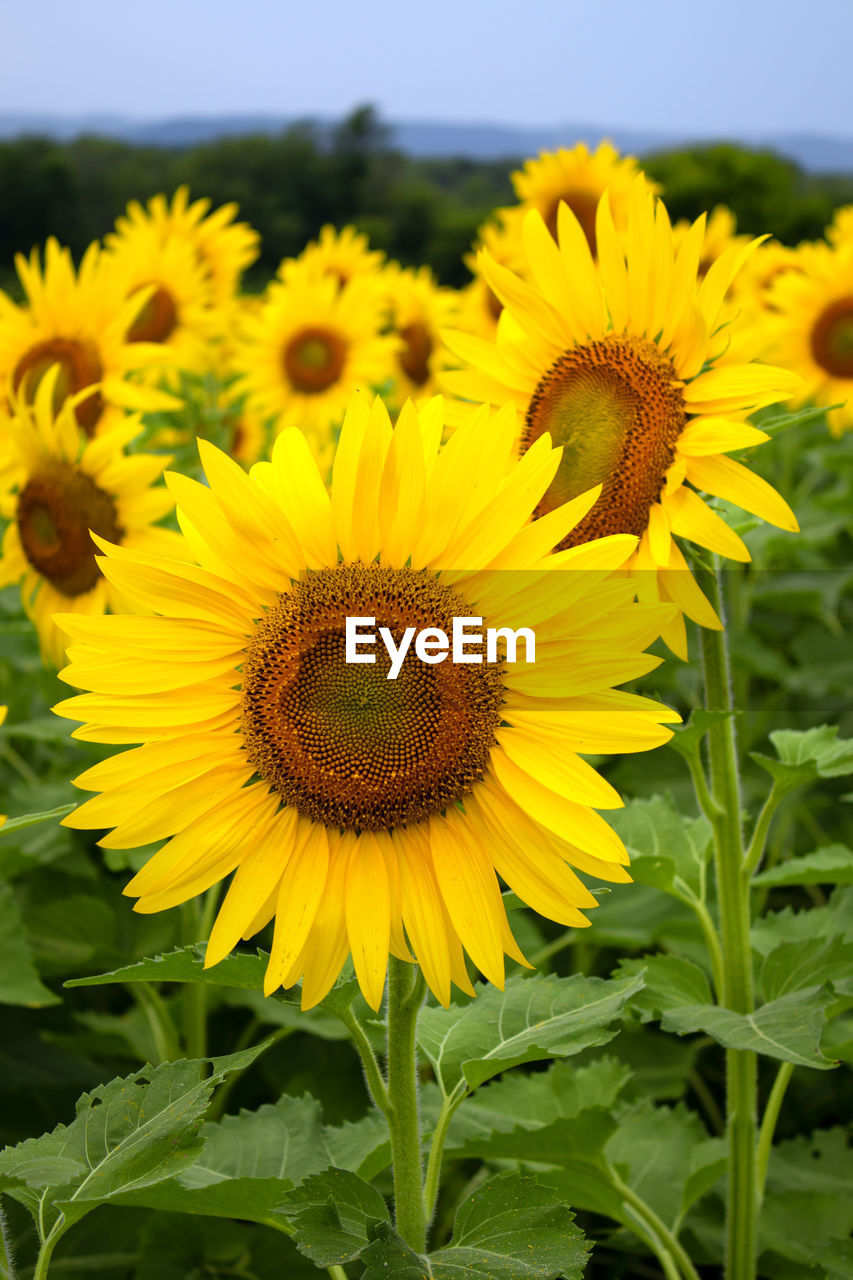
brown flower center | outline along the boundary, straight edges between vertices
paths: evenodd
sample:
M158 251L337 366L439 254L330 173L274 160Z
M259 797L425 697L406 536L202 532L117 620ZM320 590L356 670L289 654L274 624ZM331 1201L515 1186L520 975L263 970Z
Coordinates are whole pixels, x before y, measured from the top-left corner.
M118 523L116 506L112 497L101 489L92 478L70 463L58 461L31 477L18 498L17 523L22 548L31 566L66 597L76 597L93 589L101 575L95 557L97 549L89 534L89 529L112 542L120 542L123 532Z
M248 756L263 779L302 814L335 829L377 830L423 821L457 803L484 776L499 720L503 686L500 664L454 664L449 657L435 666L421 662L411 644L396 679L386 678L391 664L377 628L388 626L398 647L405 629L435 627L451 633L453 616L467 616L471 606L427 571L357 563L323 569L296 582L257 626L243 666L242 730ZM375 617L376 644L359 652L375 654L375 664L348 664L345 660L345 617Z
M57 337L37 344L29 349L18 362L13 373L12 381L15 391L21 390L28 403L33 404L38 386L45 374L55 365L59 365L59 373L54 387L53 400L54 413L58 413L66 398L101 380L104 372L97 351L93 344L81 339L69 339ZM99 392L93 391L92 395L81 401L75 409L78 425L91 437L104 409L104 402Z
M292 387L300 393L309 395L321 393L337 382L343 372L347 351L346 343L336 332L318 327L312 327L301 330L289 340L282 354L282 361L285 374Z
M417 386L423 386L429 380L430 374L429 362L433 349L433 342L429 329L422 323L416 322L400 329L399 333L405 344L398 357L401 368L408 378Z
M686 422L683 397L671 362L652 341L626 336L608 335L565 352L549 369L536 388L527 411L521 446L525 449L546 431L563 450L561 467L535 514L542 515L600 483L603 493L591 511L561 545L572 546L615 533L641 534L647 527L650 508L659 498L667 471L674 457L675 444Z
M127 332L127 342L140 342L165 343L177 326L177 309L171 294L164 287L157 287L142 308Z
M596 227L596 214L598 203L598 197L588 191L578 190L569 190L559 194L552 202L543 216L546 224L554 239L558 240L558 213L560 201L566 203L575 215L587 239L591 253L595 258L597 250Z
M844 297L833 302L824 309L813 326L810 337L811 352L815 362L831 376L846 379L853 379L853 297Z

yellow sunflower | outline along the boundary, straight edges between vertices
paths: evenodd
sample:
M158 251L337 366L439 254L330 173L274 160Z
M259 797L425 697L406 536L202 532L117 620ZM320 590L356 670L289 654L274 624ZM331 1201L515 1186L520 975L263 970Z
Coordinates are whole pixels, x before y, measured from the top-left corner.
M211 201L205 197L190 203L188 185L177 188L170 205L164 194L155 195L144 207L137 201L129 202L125 215L118 218L115 225L118 235L126 239L137 231L150 228L164 241L175 239L182 240L191 246L206 277L210 292L208 301L216 308L225 308L237 291L243 271L255 261L260 250L260 236L247 222L233 222L238 212L237 203L229 203L210 212Z
M698 219L676 255L666 208L638 182L634 187L625 238L616 233L606 193L599 204L596 219L598 262L593 261L584 229L566 204L560 208L557 244L536 211L529 213L523 226L529 283L482 255L484 275L504 305L495 344L461 333L445 334L448 344L471 368L443 375L446 387L467 400L497 404L512 400L524 415L520 446L524 453L545 433L564 448L560 469L535 514L542 516L600 482L603 496L563 542L568 547L605 534L634 533L641 541L625 567L643 574L638 584L648 598L668 599L702 626L719 627L719 620L692 578L673 534L735 560L750 559L744 541L700 498L698 490L729 500L788 530L798 527L789 506L769 485L726 454L769 438L744 420L749 411L788 398L799 380L785 370L732 359L730 323L720 324L727 289L750 246L733 246L697 280L705 218ZM687 656L684 623L680 612L666 628L665 639L676 654Z
M706 217L697 273L702 279L712 264L725 252L736 246L745 246L751 243L750 237L736 231L736 216L726 205L719 204ZM690 233L693 223L686 219L681 219L672 226L673 243L676 253Z
M294 272L304 270L314 278L331 276L342 286L357 278L364 277L376 277L383 266L385 255L382 251L370 249L367 235L359 232L351 224L338 231L333 225L326 225L321 229L318 239L309 243L297 259L285 259L279 269L279 276L286 283Z
M143 913L173 907L236 872L213 927L205 961L210 966L276 918L265 991L301 981L305 1008L324 998L350 953L361 988L373 1009L382 998L388 953L419 963L439 1001L449 1002L451 982L471 993L465 951L491 982L503 984L505 955L522 960L502 904L498 876L536 910L568 925L583 926L595 899L571 867L613 882L627 881L625 847L596 810L621 805L618 795L583 759L581 753L645 750L668 739L671 710L611 687L656 667L659 659L642 652L659 629L661 606L631 603L629 581L609 574L636 539L620 536L552 556L552 546L588 510L594 491L533 526L529 517L554 476L561 455L544 437L513 465L514 410L481 411L442 448L441 399L405 408L393 430L384 404L355 396L342 428L330 491L323 484L301 432L289 428L276 441L271 460L245 472L209 444L199 442L209 486L175 474L168 477L197 567L103 544L102 570L110 582L153 611L153 616L61 619L73 640L63 678L85 693L59 704L56 712L85 723L75 735L89 741L139 745L84 772L76 784L99 793L64 820L75 828L115 828L99 842L110 849L168 840L126 887ZM373 619L397 648L412 629L453 629L453 619L502 627L537 627L538 649L469 664L408 651L392 679L384 642L373 663L346 662L346 618Z
M341 288L333 277L312 278L303 270L290 277L287 284L274 281L257 311L244 317L241 334L236 343L231 367L237 376L233 386L234 395L245 395L246 408L264 418L275 419L278 429L292 424L314 433L322 433L341 420L351 394L359 388L378 387L392 375L394 354L400 345L400 339L382 333L383 315L382 299L370 282L356 279Z
M805 245L794 251L794 268L777 277L770 285L767 295L770 309L765 319L764 334L768 357L783 363L802 376L796 402L813 401L819 405L840 406L828 410L828 424L833 435L839 437L853 425L853 246L845 248Z
M180 401L164 392L130 382L127 374L161 369L164 359L163 348L153 343L128 341L127 333L150 297L150 290L143 290L127 299L121 282L112 272L95 243L85 253L76 276L69 251L52 238L47 242L43 272L35 248L28 260L19 254L15 261L27 303L17 306L0 290L0 411L18 393L31 403L44 376L53 365L60 369L53 383L57 411L68 396L75 396L77 422L88 435L104 432L122 420L124 409L165 410L180 407ZM91 387L88 397L77 394Z
M517 195L525 210L535 209L540 213L555 240L557 235L559 206L562 201L570 207L587 238L592 254L596 254L596 208L605 191L609 192L611 212L617 231L625 227L632 184L640 176L649 192L658 192L659 186L642 175L635 157L622 155L606 140L592 154L585 144L577 144L574 148L540 153L539 158L527 160L523 169L511 175Z
M158 554L181 554L182 542L177 534L151 526L175 506L167 489L151 487L169 459L142 454L126 455L123 447L143 429L136 415L91 441L80 431L74 414L80 397L67 397L57 415L54 410L55 384L63 372L55 365L40 381L33 406L21 397L16 398L8 425L12 462L0 496L0 513L9 520L0 551L0 587L21 581L23 603L37 629L43 660L58 667L63 661L65 640L51 618L59 609L88 616L129 607L123 595L100 573L90 532L127 547Z
M434 395L438 391L437 375L454 362L440 335L443 328L456 323L458 304L456 291L438 286L429 267L404 268L394 262L383 274L383 288L390 315L392 329L402 343L395 357L393 399L400 405L408 398L417 399Z
M478 264L478 251L485 247L493 259L519 274L523 274L524 258L521 237L521 225L526 212L520 205L495 210L493 216L479 228L474 251L465 256L464 261L475 279L460 293L459 327L483 337L493 338L502 308L502 304L481 274Z
M842 249L853 249L853 205L847 205L836 210L831 224L826 230L826 237L835 248Z
M131 343L141 342L161 344L167 349L171 369L201 372L211 364L208 352L210 345L225 326L225 319L208 302L210 295L209 281L193 247L188 241L176 237L164 239L151 224L130 225L120 234L112 233L106 237L105 266L120 278L125 295L129 297L142 288L149 288L150 295L128 329L126 340Z

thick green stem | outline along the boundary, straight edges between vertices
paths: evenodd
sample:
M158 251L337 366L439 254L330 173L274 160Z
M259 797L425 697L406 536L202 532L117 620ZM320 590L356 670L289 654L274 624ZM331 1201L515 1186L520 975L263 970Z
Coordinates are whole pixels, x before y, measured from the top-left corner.
M187 1053L190 1058L204 1059L207 1055L207 985L200 983L187 983L182 994L184 1014L184 1039ZM193 944L207 939L215 916L219 898L219 888L211 888L200 901L196 899L186 904L183 909L183 934L186 943Z
M0 1206L0 1262L4 1268L3 1273L7 1280L16 1280L16 1274L10 1228L1 1203Z
M757 1160L757 1192L760 1203L763 1198L768 1166L776 1125L784 1096L795 1065L789 1062L781 1062L776 1077L765 1107L759 1134Z
M53 1251L61 1236L62 1232L55 1227L41 1243L33 1274L33 1280L46 1280Z
M328 1273L332 1280L347 1280L346 1272L342 1266L334 1264L327 1268Z
M722 1006L739 1014L750 1014L755 1009L750 941L749 877L746 870L742 828L740 787L734 721L731 715L715 722L708 733L712 798L720 809L712 818L722 960L722 987L718 997ZM756 1188L756 1155L757 1123L756 1106L757 1060L753 1051L726 1050L726 1111L728 1150L726 1280L754 1280L756 1272L757 1199ZM733 711L728 648L725 631L702 630L702 651L707 709L718 711ZM702 572L701 586L722 618L722 601L716 573Z
M388 1116L391 1144L396 1224L399 1235L418 1253L425 1252L427 1223L424 1209L423 1176L419 1119L415 1035L417 1018L424 991L423 979L420 971L406 962L390 956L388 984L388 1094L390 1105Z

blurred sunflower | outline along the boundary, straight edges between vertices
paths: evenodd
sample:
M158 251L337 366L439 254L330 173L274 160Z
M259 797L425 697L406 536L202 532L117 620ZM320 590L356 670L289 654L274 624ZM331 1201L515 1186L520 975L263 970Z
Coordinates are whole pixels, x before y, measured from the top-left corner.
M176 474L168 477L198 567L103 544L102 571L110 582L153 612L152 616L61 619L73 640L64 679L87 692L61 703L55 711L86 724L74 732L82 740L139 745L84 772L76 784L98 793L64 821L75 828L115 828L99 842L117 849L168 839L126 887L143 913L173 907L236 872L212 930L205 963L214 964L276 918L265 991L303 981L304 1008L324 998L351 952L360 987L373 1009L381 1001L388 955L417 960L439 1001L448 1003L451 983L472 993L463 953L495 984L503 984L505 954L523 961L505 915L498 875L535 909L565 924L583 926L595 899L571 867L614 882L627 881L625 847L595 810L621 805L618 795L578 754L648 749L670 738L671 710L611 687L654 668L660 660L643 652L660 627L661 606L631 603L631 582L609 574L636 540L624 535L553 556L550 549L590 507L594 491L531 527L529 516L555 475L560 455L544 437L511 464L515 424L510 405L493 417L485 407L442 448L441 399L405 408L393 430L383 403L355 396L342 427L330 493L323 484L301 432L290 428L277 438L271 461L257 464L248 475L210 444L199 442L209 486ZM345 663L345 618L358 614L388 626L398 646L405 628L443 627L461 616L539 628L535 662L428 663L408 652L395 680L379 652L374 665Z
M383 273L383 289L390 316L392 329L402 343L395 357L393 400L400 405L406 400L434 395L438 389L437 374L454 362L440 335L442 330L457 320L458 300L455 291L438 286L429 267L404 268L395 263Z
M130 201L125 214L116 219L116 234L123 239L131 238L137 232L150 230L164 242L177 239L190 245L208 283L210 304L217 308L226 308L238 290L242 272L255 261L260 250L260 235L246 222L233 222L238 212L237 203L228 203L209 213L211 200L203 198L190 203L188 186L183 185L176 190L170 205L164 194L155 195L145 207L137 201Z
M129 607L124 597L100 574L90 531L123 546L160 554L182 554L179 535L152 525L175 506L167 489L151 487L168 459L143 454L125 455L123 447L143 429L139 417L132 417L91 441L78 429L75 413L80 397L67 397L57 415L54 409L56 383L63 371L55 365L41 380L32 405L19 395L13 402L13 410L7 426L12 459L0 496L0 511L9 521L0 550L0 587L21 581L23 603L37 629L43 661L60 666L66 641L51 619L56 610L92 615Z
M105 265L120 278L125 295L129 297L142 288L149 288L150 294L127 331L126 340L130 343L144 342L162 344L168 351L171 369L200 372L209 365L208 348L225 321L208 302L211 288L192 244L180 238L163 239L153 224L127 225L122 234L112 233L106 237Z
M147 373L163 366L163 348L148 342L131 342L127 335L151 295L146 289L127 299L120 281L109 269L97 244L89 245L76 276L69 251L51 237L46 244L44 271L40 266L38 251L34 249L29 260L18 254L15 261L27 303L17 306L0 290L0 413L16 394L32 404L42 379L53 365L59 368L58 376L53 381L55 411L69 395L75 398L77 423L90 436L107 430L121 420L125 409L166 410L180 407L180 401L162 391L128 381L129 372ZM91 387L90 395L78 394Z
M750 237L736 231L736 216L726 205L719 204L707 215L697 271L698 277L703 278L712 264L725 252L736 246L745 246L751 243ZM693 224L687 219L681 219L672 226L673 243L676 253L690 233Z
M632 184L640 176L649 192L658 192L659 186L641 174L637 160L630 156L623 156L608 142L602 142L592 154L585 144L552 152L541 152L538 159L529 159L521 170L511 175L518 198L525 210L535 209L540 213L553 237L557 238L559 205L562 201L569 206L586 236L592 255L596 255L596 210L601 196L608 190L612 217L618 232L625 227Z
M663 635L675 653L687 656L683 613L705 627L720 627L717 616L695 583L673 534L737 561L751 558L743 540L700 498L697 489L731 501L785 529L798 528L791 509L767 483L725 454L766 440L768 436L744 421L749 411L788 398L799 380L785 370L732 359L730 321L720 327L726 292L750 246L733 246L717 259L701 282L697 278L705 218L698 219L676 254L666 208L638 180L633 189L627 233L617 235L606 193L597 210L598 263L594 263L583 228L567 205L560 209L557 244L537 212L528 213L523 229L529 284L482 254L483 273L504 304L495 345L463 333L446 333L447 344L472 368L443 375L445 385L462 398L499 404L512 399L523 414L522 453L546 433L564 449L560 469L535 513L541 517L600 482L604 491L592 511L561 541L565 547L613 533L633 533L641 541L625 567L642 575L637 585L647 599L671 600L680 608Z
M340 286L344 286L354 279L364 277L376 277L383 266L385 255L382 251L370 249L367 235L359 232L351 225L338 230L331 225L326 225L321 229L318 239L309 243L297 259L285 259L279 269L279 276L286 283L294 271L304 270L314 278L329 276L335 278Z
M394 354L401 344L397 337L382 334L383 314L382 298L368 281L355 280L341 288L333 277L311 278L303 269L289 277L287 284L273 282L257 312L246 315L233 354L234 396L244 396L248 411L275 420L278 430L292 424L316 434L340 422L349 399L355 389L377 387L392 375Z
M838 438L853 425L853 245L848 247L804 245L793 252L793 268L773 280L767 292L768 308L763 331L768 357L783 363L801 375L802 381L797 393L797 403L812 401L819 405L832 406L827 415L829 429Z

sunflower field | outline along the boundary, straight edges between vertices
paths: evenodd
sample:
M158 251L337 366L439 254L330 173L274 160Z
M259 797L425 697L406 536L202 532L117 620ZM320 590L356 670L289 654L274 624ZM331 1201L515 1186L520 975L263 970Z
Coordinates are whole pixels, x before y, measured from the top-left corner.
M842 1280L853 1275L849 1070L853 1059L853 524L853 206L838 207L822 237L794 243L741 233L732 210L715 198L698 219L675 217L664 184L606 143L540 154L510 176L515 200L493 209L458 268L464 287L443 285L429 265L401 265L345 218L259 278L261 238L237 208L181 186L128 204L111 231L76 255L54 234L9 265L0 299L0 981L0 1277L4 1280L298 1280L321 1273L336 1280Z

